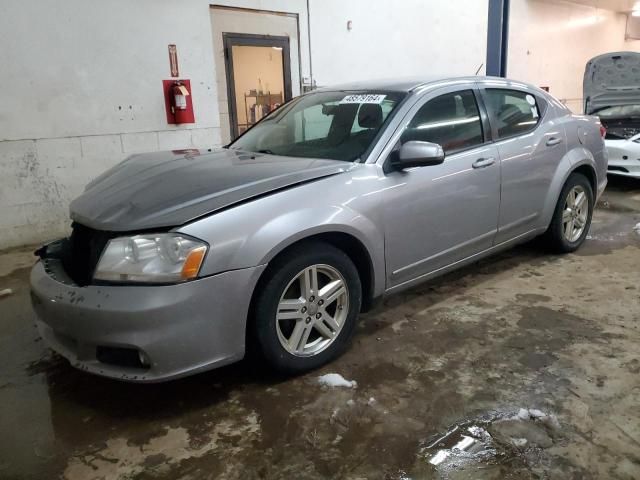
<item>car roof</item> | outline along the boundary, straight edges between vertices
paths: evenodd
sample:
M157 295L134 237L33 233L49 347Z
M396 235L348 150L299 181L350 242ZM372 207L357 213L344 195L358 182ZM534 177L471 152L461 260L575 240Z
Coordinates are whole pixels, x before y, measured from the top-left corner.
M464 81L495 81L508 82L508 80L500 77L478 76L464 76L460 77L444 76L426 76L428 77L410 78L382 79L376 80L366 80L321 87L314 91L339 91L368 90L389 91L408 92L433 84Z

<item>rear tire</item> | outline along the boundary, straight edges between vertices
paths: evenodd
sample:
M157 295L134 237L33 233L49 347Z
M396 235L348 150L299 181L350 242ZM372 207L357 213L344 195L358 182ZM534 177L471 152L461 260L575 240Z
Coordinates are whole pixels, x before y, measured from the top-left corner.
M313 241L295 246L274 261L259 284L252 310L253 314L249 328L253 346L257 352L273 369L282 373L297 374L317 368L337 357L346 349L354 333L362 300L362 288L357 269L351 260L344 252L325 242Z
M588 179L580 173L572 173L567 180L562 190L549 227L544 236L545 243L552 250L558 253L567 253L575 251L582 245L589 231L594 207L594 196L592 187Z

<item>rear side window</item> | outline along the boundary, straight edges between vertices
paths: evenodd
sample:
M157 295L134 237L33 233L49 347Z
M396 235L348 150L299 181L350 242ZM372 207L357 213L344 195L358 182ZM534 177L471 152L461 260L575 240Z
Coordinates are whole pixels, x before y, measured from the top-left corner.
M436 97L426 102L418 111L405 130L401 138L402 143L413 140L430 142L441 145L446 153L469 148L483 143L483 134L481 121L475 96L472 90L465 90L446 94Z
M534 95L524 92L507 89L486 89L486 93L487 107L492 115L492 119L496 126L498 138L504 138L523 134L535 129L540 121L540 110L536 99Z

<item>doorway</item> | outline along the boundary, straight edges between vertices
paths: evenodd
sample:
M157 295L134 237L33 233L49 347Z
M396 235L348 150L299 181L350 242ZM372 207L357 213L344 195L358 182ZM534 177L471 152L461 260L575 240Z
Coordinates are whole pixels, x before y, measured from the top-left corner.
M252 122L252 106L258 102L257 95L262 88L262 93L259 102L272 104L277 103L277 94L282 93L283 101L301 94L301 58L298 14L294 13L258 10L225 6L213 5L210 9L215 69L216 91L221 144L227 144ZM253 54L261 54L265 68L250 68L254 73L242 73L234 75L234 85L230 87L230 78L236 68L250 64L242 59ZM258 74L258 69L268 73L278 71L278 81L269 79L262 73ZM258 109L258 114L264 116L264 105ZM245 108L245 93L247 93L247 108ZM268 90L270 97L263 97ZM230 69L229 60L234 64ZM254 115L257 107L253 106ZM246 84L242 79L248 79Z
M223 33L228 106L229 110L231 141L236 138L273 110L292 98L289 38L284 36L258 35L252 34Z

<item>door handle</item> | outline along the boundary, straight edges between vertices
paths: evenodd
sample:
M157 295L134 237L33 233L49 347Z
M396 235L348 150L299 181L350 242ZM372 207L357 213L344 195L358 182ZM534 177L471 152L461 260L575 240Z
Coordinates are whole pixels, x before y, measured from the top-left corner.
M553 146L557 145L562 142L562 139L558 137L550 137L546 142L546 146Z
M471 166L475 169L484 168L492 165L496 162L494 157L488 157L486 158L480 158L475 161Z

